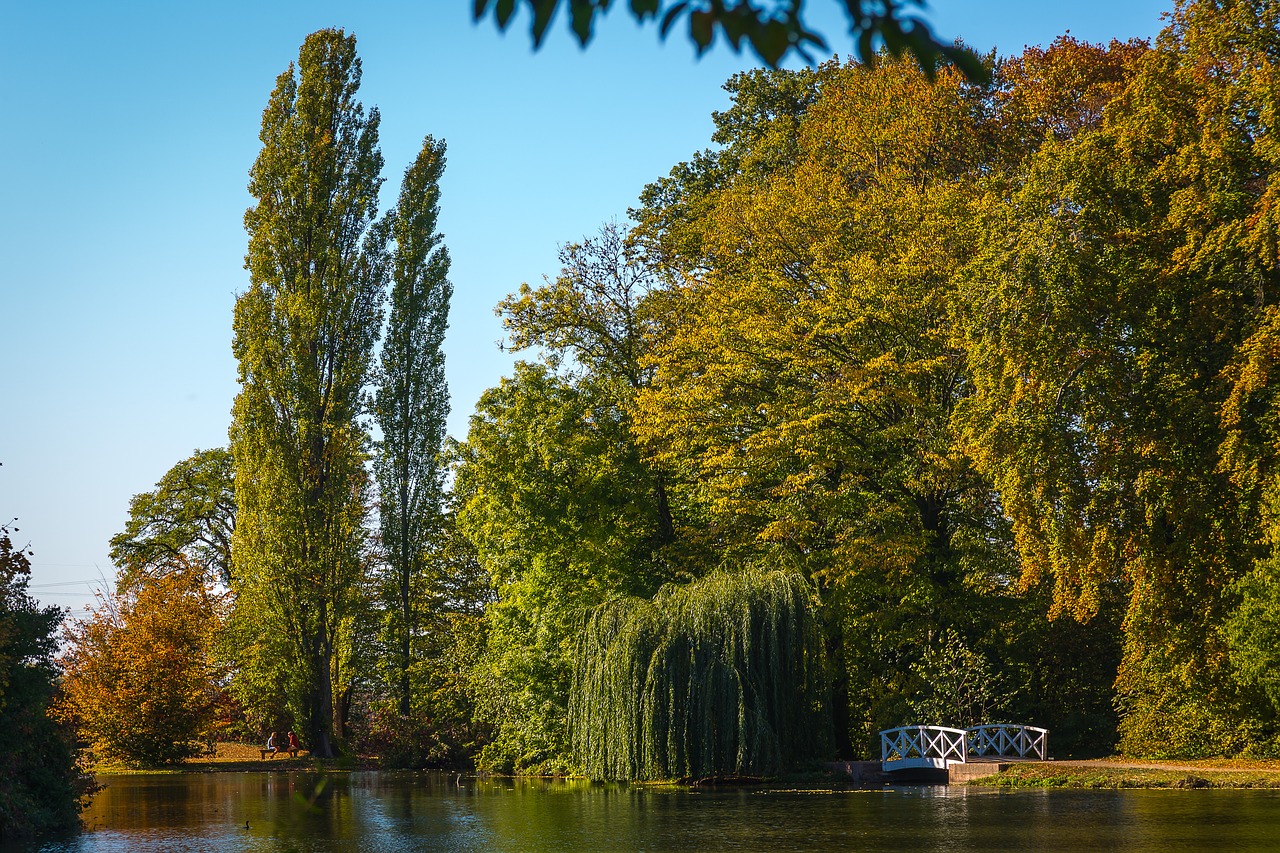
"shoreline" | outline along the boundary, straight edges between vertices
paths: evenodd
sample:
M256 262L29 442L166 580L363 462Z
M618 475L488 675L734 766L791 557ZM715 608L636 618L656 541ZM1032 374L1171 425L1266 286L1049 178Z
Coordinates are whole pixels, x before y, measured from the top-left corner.
M1135 760L1117 756L1100 759L1074 759L1022 763L964 782L964 786L1006 790L1043 789L1280 789L1280 760L1241 759ZM177 765L149 768L102 762L90 767L87 772L95 777L126 774L157 775L285 771L291 772L347 773L385 770L374 756L324 760L311 757L261 759L259 746L233 743L219 743L214 756L193 758ZM734 787L734 782L747 787L768 787L800 783L807 787L844 789L850 786L839 774L816 774L803 772L765 779L726 779L723 783L691 784L689 780L650 781L634 783L646 787ZM436 767L439 772L494 777L502 775ZM582 777L512 776L531 779L577 779Z
M1034 789L1114 790L1119 789L1280 789L1280 762L1271 760L1229 759L1202 759L1182 761L1137 761L1119 757L1105 759L1037 762L1020 763L996 773L967 781L969 786L1011 790Z

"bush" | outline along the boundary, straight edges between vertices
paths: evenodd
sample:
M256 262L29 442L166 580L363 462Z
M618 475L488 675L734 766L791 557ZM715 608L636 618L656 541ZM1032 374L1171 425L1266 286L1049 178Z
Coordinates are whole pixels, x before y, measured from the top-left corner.
M48 713L55 698L56 676L53 660L55 633L63 614L57 607L40 609L27 592L30 568L27 551L13 547L8 526L0 525L0 720L0 841L75 829L82 800L93 790L92 780L78 769L70 729Z
M215 603L196 572L177 572L142 580L137 587L102 603L86 620L70 622L65 631L68 646L62 658L67 705L85 739L99 757L148 766L169 764L197 755L209 735L221 691L210 658L212 639L218 621Z

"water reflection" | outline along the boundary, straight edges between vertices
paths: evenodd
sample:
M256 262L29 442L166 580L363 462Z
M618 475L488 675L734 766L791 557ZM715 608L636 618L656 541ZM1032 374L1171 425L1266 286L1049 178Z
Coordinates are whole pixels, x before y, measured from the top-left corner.
M797 850L1085 851L1272 850L1280 836L1280 794L1260 791L1034 791L1009 793L957 788L905 788L842 792L755 791L685 791L545 780L478 779L436 774L270 772L110 776L84 817L89 830L74 839L42 845L42 853L99 853L103 851L309 851L526 850Z

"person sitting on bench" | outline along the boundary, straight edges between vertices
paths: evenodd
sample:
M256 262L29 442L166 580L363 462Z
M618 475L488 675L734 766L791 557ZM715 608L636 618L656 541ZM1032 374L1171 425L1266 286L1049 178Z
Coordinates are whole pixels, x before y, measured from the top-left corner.
M288 743L286 748L291 758L296 758L300 748L300 744L297 736L295 732L291 730L287 734L288 739Z
M273 731L268 738L264 749L260 750L260 756L264 759L269 756L273 758L280 750L277 743L279 736L277 732Z

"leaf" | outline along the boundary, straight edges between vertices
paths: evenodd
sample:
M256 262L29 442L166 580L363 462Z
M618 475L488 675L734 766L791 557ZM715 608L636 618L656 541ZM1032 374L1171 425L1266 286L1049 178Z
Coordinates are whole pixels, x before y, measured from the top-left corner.
M640 22L657 16L660 10L661 0L631 0L630 5L632 13Z
M535 50L540 46L558 4L558 0L530 0L534 11L534 15L531 28L532 32L533 43Z
M592 35L593 20L597 10L591 0L571 0L571 27L581 45L587 45Z
M871 29L863 29L858 35L856 43L857 47L856 51L858 59L870 67L874 67L875 63L874 38L875 34Z
M775 68L790 46L790 35L786 25L780 21L774 20L767 23L753 35L752 40L753 47L765 62Z
M709 47L713 38L713 29L716 19L712 12L699 10L689 13L689 30L691 38L697 46L699 55L706 51Z
M976 53L969 48L950 45L943 45L939 52L955 65L964 75L968 81L974 84L983 86L988 85L992 82L992 74L990 69Z
M505 30L513 16L516 8L516 0L496 0L494 11L496 21L500 30Z
M666 13L663 18L660 27L660 33L663 38L667 36L670 30L680 15L684 13L690 3L687 2L677 2Z

